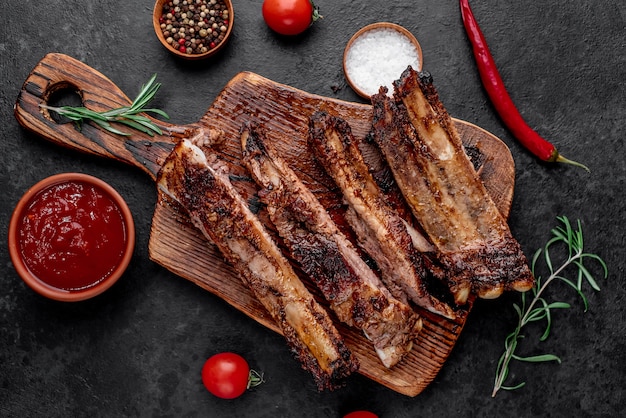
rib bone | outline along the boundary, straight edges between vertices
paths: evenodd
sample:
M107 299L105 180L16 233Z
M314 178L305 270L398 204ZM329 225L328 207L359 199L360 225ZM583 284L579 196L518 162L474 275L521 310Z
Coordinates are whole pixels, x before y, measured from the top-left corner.
M441 103L429 75L423 74L419 78L417 73L409 67L395 83L394 101L387 97L385 88L371 98L374 108L373 137L385 156L397 183L418 222L439 252L441 261L446 267L450 276L449 281L457 303L464 303L471 291L484 298L496 298L505 290L526 291L532 287L534 280L519 244L512 235L506 222L491 199L471 164L449 115Z
M288 262L256 216L252 214L243 200L229 181L227 171L214 161L209 162L201 150L187 140L183 140L176 146L159 173L158 187L181 204L188 212L195 226L220 249L226 259L236 270L278 324L292 350L305 368L312 372L320 389L334 388L339 380L355 371L359 365L346 346L327 313L316 301L297 276Z
M393 297L359 255L353 245L339 229L328 213L314 195L288 166L284 160L278 157L257 127L252 126L242 131L241 137L245 163L256 181L263 188L259 193L259 198L266 204L270 218L293 256L320 289L339 319L344 323L362 330L365 335L373 344L377 354L386 367L392 367L408 352L422 325L421 319L409 307Z
M394 296L402 300L408 299L427 310L452 319L456 317L454 310L446 304L430 295L426 288L427 273L420 254L413 245L415 235L419 233L412 229L385 200L383 194L370 172L347 123L341 119L322 113L316 113L310 120L310 142L317 159L343 192L344 200L348 203L347 220L355 232L362 247L376 262L382 273L383 280Z

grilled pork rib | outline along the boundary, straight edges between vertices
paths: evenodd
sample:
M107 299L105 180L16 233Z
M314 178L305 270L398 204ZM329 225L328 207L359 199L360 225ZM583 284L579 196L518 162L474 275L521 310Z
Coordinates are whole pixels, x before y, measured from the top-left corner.
M379 358L386 367L392 367L409 351L422 323L418 315L408 306L393 298L375 274L360 257L352 244L340 230L314 195L271 147L258 127L250 126L242 131L243 160L257 182L263 188L258 193L261 201L267 205L269 216L292 255L320 289L339 319L349 325L361 330L372 343Z
M303 366L313 374L320 389L334 388L339 380L354 372L358 367L357 361L346 346L327 313L317 302L299 279L286 259L256 216L251 213L246 204L229 181L227 172L215 162L209 162L201 150L187 140L183 140L176 146L159 173L158 187L178 202L188 211L192 221L221 251L226 259L235 269L276 321L292 350Z
M521 248L510 232L507 224L488 194L463 149L461 141L448 113L443 106L428 74L419 75L409 67L395 83L394 100L388 98L385 88L372 97L374 112L372 136L384 155L404 196L414 215L430 240L439 251L439 259L447 269L449 284L457 303L464 304L471 291L484 298L496 298L505 290L526 291L532 287L534 279Z
M345 217L356 234L360 245L376 262L381 271L383 280L394 296L403 301L408 299L427 310L452 319L456 317L454 310L448 305L429 294L426 287L427 273L420 254L414 247L412 238L416 233L391 207L385 200L382 192L369 171L348 124L343 120L318 111L310 120L310 143L317 159L342 191L344 199L350 206Z

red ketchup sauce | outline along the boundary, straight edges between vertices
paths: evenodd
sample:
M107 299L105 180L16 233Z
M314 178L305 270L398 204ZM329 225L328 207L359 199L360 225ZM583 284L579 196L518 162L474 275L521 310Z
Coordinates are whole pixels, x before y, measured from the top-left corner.
M19 226L19 250L28 269L42 281L53 287L69 291L83 290L95 285L105 279L121 261L127 241L127 230L120 210L109 195L99 187L80 181L70 181L52 185L35 195L26 208Z

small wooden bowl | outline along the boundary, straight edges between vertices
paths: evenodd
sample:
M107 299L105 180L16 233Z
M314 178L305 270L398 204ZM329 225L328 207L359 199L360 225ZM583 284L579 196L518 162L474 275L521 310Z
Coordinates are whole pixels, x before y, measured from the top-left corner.
M392 82L400 77L403 71L410 65L417 71L421 71L423 60L422 50L420 44L410 31L399 25L387 22L377 22L364 27L355 33L348 42L344 50L343 61L343 70L347 81L357 94L367 99L378 92L380 86L387 86L390 92L393 92ZM397 40L404 46L410 46L411 51L399 51L391 45L385 45L383 40L372 40L371 35L378 32L388 34L397 35ZM354 66L359 59L365 59L369 60L360 70L358 74ZM366 50L362 47L368 40L371 44ZM387 59L386 54L392 54L394 59ZM358 52L363 53L367 56L354 56ZM354 48L361 48L356 53Z
M82 301L97 296L111 287L124 273L133 255L135 243L135 232L133 218L129 208L118 192L105 182L97 178L81 173L62 173L43 179L28 190L20 200L14 210L9 225L8 240L10 257L16 270L25 283L36 292L51 299L68 302ZM82 277L80 283L86 283L79 288L65 288L48 283L36 275L32 270L37 270L41 277L50 272L50 254L37 255L38 260L45 259L44 267L38 265L35 269L32 258L25 255L26 249L25 217L30 216L39 219L31 207L44 198L46 191L61 189L71 184L78 185L75 190L92 191L89 196L100 195L109 209L111 204L116 208L121 216L122 238L116 242L100 239L97 244L98 250L93 252L85 251L83 256L67 259L78 260L86 266L85 271L91 272L98 270L98 277ZM65 268L68 264L65 258L61 259L58 254L69 253L77 248L76 237L81 235L77 231L89 229L88 223L79 223L72 215L69 223L64 218L62 226L51 221L39 222L46 229L46 243L53 247L57 246L53 252L57 265ZM102 206L94 203L88 207L89 216L101 217L107 228L112 228L112 218L99 210ZM58 274L55 270L56 280L66 283L72 282L76 278ZM62 199L57 199L45 208L61 207ZM110 253L115 248L114 256L110 257L100 255ZM77 221L81 227L70 228ZM104 264L100 261L104 258L111 262ZM118 235L108 234L107 238L111 238ZM97 248L88 243L90 250ZM76 270L64 269L65 273ZM48 195L48 202L54 201ZM91 197L90 202L98 202ZM53 235L55 239L47 239Z
M156 36L164 47L173 54L181 58L188 60L198 60L207 58L216 54L227 42L231 35L234 24L234 9L231 0L217 0L226 4L229 16L227 28L224 39L213 47L207 46L208 48L207 52L201 53L192 53L182 52L168 43L161 27L161 18L163 15L163 8L164 4L172 0L156 0L153 12L153 26Z

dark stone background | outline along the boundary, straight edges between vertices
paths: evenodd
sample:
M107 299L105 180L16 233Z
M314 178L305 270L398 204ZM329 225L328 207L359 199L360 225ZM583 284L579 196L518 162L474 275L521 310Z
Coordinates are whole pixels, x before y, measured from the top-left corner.
M623 124L626 117L626 4L621 0L472 1L473 7L513 98L530 125L555 142L564 155L589 165L591 175L578 168L542 164L521 148L497 118L481 86L455 1L317 1L324 17L302 36L286 39L269 32L261 17L261 0L235 0L235 30L225 50L213 60L192 63L177 60L159 45L151 26L151 1L1 1L0 37L0 180L2 187L0 209L0 415L8 417L56 417L83 416L338 417L355 408L368 408L383 417L511 416L515 417L618 416L626 403L625 384L624 193L626 174ZM406 27L421 41L426 68L432 73L445 105L453 116L480 125L509 144L516 163L516 191L509 225L529 256L546 242L559 214L583 222L586 250L600 254L610 267L609 278L600 280L601 292L586 291L591 306L587 314L572 290L555 285L548 297L571 302L572 309L555 313L552 337L540 344L537 329L530 330L520 349L522 353L552 352L562 357L562 365L513 363L511 378L528 384L518 392L502 392L493 400L490 395L496 363L515 318L512 305L518 294L477 303L453 352L434 382L418 398L405 397L356 375L345 388L331 393L318 393L310 376L292 359L283 340L212 295L161 268L148 259L147 244L156 191L149 178L136 169L57 147L21 129L11 112L22 83L46 52L64 52L102 72L130 96L156 71L163 85L154 104L166 111L177 125L197 121L224 85L238 72L247 70L306 91L343 100L363 102L345 83L341 63L343 49L350 36L364 25L377 21L393 21ZM65 304L43 299L25 286L12 268L6 245L6 233L12 209L26 189L46 176L67 171L85 172L106 180L122 193L134 213L138 237L135 256L126 274L109 292L86 303ZM245 356L254 368L265 371L266 384L235 401L218 400L206 392L200 381L200 367L211 353L231 349Z

